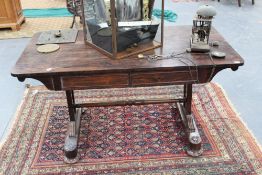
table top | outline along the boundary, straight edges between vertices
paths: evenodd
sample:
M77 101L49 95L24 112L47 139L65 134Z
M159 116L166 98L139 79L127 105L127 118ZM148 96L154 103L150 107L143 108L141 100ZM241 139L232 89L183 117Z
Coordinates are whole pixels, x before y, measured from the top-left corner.
M150 62L148 59L138 59L137 56L121 59L115 59L109 58L84 43L83 31L79 31L77 39L75 43L65 44L60 44L60 49L54 53L45 54L37 52L37 41L40 34L36 34L26 48L14 67L11 72L12 76L20 78L27 78L37 76L68 75L91 74L100 73L135 72L153 70L177 70L185 68L198 66L199 68L212 67L229 68L236 69L245 63L239 55L225 40L214 28L211 31L210 41L219 41L219 47L213 47L212 50L218 50L226 53L226 57L223 59L214 59L212 60L208 54L190 53L183 54L183 60L179 59L167 59ZM185 52L186 48L190 47L191 26L175 26L171 27L166 27L164 35L164 44L163 48L159 48L147 52L143 55L152 54L170 55L172 53L180 53Z

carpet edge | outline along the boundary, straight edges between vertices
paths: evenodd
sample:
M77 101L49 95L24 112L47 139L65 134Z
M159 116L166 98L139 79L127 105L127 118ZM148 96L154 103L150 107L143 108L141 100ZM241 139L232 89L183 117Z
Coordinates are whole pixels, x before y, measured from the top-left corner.
M221 91L223 95L224 93L224 97L230 107L235 114L236 118L238 119L248 132L252 138L252 139L258 147L258 149L259 149L261 153L262 151L262 147L260 143L257 139L252 131L248 126L246 122L245 122L241 116L242 115L238 112L237 111L235 106L230 99L227 93L223 87L219 83L213 82L212 81L211 86L212 84L216 85Z

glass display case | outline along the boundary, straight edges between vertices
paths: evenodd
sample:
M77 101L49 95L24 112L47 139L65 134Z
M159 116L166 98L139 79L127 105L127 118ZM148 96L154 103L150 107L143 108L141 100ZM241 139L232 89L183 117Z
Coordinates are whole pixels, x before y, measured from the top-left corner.
M155 0L82 0L83 10L84 31L86 44L90 45L104 54L112 58L122 58L141 53L162 46L163 42L164 11L164 0L161 1L162 13L162 17L159 19L152 17Z

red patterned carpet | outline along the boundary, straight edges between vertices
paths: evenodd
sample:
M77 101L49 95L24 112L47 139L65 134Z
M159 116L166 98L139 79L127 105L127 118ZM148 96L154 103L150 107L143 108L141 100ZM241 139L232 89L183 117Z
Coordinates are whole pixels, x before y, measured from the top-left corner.
M214 84L209 84L202 86L194 87L193 110L203 141L204 155L198 158L191 158L186 155L187 142L181 121L173 104L143 105L118 107L95 107L86 109L82 118L79 147L80 159L78 163L71 165L63 163L63 147L67 125L68 115L66 107L65 94L61 92L51 92L42 87L33 87L29 89L22 105L11 133L0 151L0 174L122 174L225 174L262 174L262 155L261 150L229 104L221 88ZM123 100L128 99L168 98L181 95L182 90L178 87L170 86L168 87L142 88L122 90L124 89L80 91L76 92L77 100L83 102L90 101L113 101L119 99Z

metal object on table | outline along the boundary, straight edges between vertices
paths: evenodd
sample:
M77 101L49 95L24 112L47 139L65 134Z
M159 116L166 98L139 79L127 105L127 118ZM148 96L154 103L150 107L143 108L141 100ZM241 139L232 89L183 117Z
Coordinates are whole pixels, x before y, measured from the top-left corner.
M151 55L146 55L142 58L145 58L149 61L151 62L161 60L174 59L179 58L183 58L187 59L185 56L185 55L187 52L185 51L183 52L177 53L173 53L166 55L159 55L155 54ZM194 62L191 60L190 58L190 62Z
M212 20L216 13L215 9L211 6L207 5L202 5L204 6L200 6L197 12L197 14L193 21L192 33L191 40L191 52L209 52L210 50L209 41L209 37L211 29Z
M37 44L39 45L44 44L55 44L70 43L74 43L76 40L78 32L78 30L74 29L66 29L64 30L53 30L42 32L39 37L38 40Z
M137 58L138 56L138 59L143 59L144 57L144 55L142 54L138 54Z
M59 50L60 46L57 44L44 44L46 45L42 45L37 48L37 51L41 53L51 53L56 51Z
M93 47L104 54L112 58L122 58L141 53L162 46L163 40L163 18L161 18L161 21L157 20L152 17L152 13L154 4L154 0L106 0L83 0L83 15L85 38L85 43ZM156 41L155 37L158 31L160 25L161 23L161 41ZM133 47L131 53L129 50L135 43L139 46L134 49ZM161 6L163 11L162 16L164 15L164 5ZM162 4L165 2L162 0Z
M212 51L211 53L211 57L212 56L215 58L225 58L226 56L227 55L223 52L217 51Z

